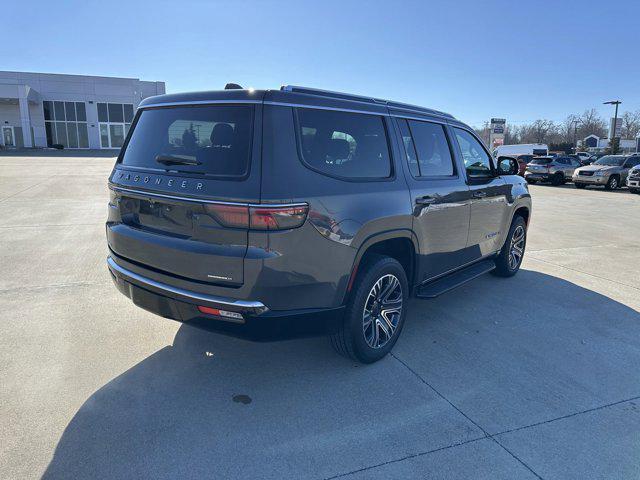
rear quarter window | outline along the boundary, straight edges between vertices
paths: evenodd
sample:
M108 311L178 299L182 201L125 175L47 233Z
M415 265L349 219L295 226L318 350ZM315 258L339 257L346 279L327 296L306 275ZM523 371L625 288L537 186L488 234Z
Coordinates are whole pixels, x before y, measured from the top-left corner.
M141 168L228 177L242 177L247 174L252 140L253 106L246 106L210 105L161 108L143 110L138 118L120 161L122 165Z
M299 148L303 163L309 168L329 176L345 179L362 180L384 179L392 175L391 161L385 124L382 116L346 112L304 108L295 108L294 112Z

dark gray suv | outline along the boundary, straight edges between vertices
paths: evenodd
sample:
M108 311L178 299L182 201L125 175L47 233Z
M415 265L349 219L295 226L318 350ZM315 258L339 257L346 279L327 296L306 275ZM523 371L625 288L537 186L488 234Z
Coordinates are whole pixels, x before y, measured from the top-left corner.
M260 91L236 89L153 97L142 101L109 180L110 198L106 231L109 249L108 266L117 287L137 305L159 315L217 331L255 339L279 338L327 332L338 352L363 362L375 362L391 350L403 326L409 297L432 298L488 271L506 277L518 272L524 252L532 202L525 181L517 175L518 163L505 157L498 166L471 128L447 114L421 107L365 97L298 87L283 87L279 90Z

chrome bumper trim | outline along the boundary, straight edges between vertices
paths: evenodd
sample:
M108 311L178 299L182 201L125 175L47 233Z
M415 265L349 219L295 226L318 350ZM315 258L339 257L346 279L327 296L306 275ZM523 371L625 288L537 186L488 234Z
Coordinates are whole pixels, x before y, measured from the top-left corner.
M112 273L131 283L144 287L161 294L167 294L172 298L185 301L189 303L220 308L226 310L243 313L248 313L258 315L266 312L269 308L259 301L249 301L239 300L200 293L179 288L155 281L126 269L117 264L110 255L107 258L107 264Z

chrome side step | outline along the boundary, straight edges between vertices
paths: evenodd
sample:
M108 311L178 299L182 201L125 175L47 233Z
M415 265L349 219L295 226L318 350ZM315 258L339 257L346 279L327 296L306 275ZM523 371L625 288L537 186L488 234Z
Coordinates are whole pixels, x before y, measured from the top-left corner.
M476 263L431 282L418 286L415 295L418 298L434 298L462 285L494 269L495 265L493 259L487 259Z

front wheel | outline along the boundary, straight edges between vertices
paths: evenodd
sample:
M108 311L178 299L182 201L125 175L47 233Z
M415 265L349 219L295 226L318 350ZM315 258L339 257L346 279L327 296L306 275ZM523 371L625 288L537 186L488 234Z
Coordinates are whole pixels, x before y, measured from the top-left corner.
M619 186L619 179L616 175L612 175L605 186L605 189L610 190L614 190L618 188Z
M409 296L409 287L405 271L401 264L391 257L375 256L366 263L356 279L342 324L337 332L330 336L331 344L337 352L344 356L363 363L372 363L386 356L391 350L401 332L406 314L406 306Z
M518 271L522 262L526 245L526 240L527 226L525 221L522 217L518 215L513 220L503 247L495 260L496 268L492 271L495 275L503 277L509 277L515 275Z

